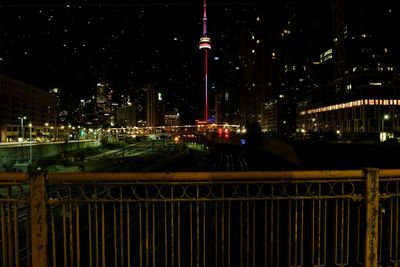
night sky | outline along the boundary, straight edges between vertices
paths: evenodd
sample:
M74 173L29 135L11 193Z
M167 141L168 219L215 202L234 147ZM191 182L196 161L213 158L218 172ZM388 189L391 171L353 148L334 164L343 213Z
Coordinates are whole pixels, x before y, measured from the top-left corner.
M95 86L100 81L107 82L118 95L128 91L130 87L145 87L147 83L155 83L167 101L167 110L183 106L191 108L194 112L201 113L203 85L203 54L198 48L198 41L202 33L202 0L185 1L181 0L152 0L148 1L118 2L113 1L89 4L35 4L30 2L23 4L15 2L0 4L0 72L22 81L47 89L57 87L61 89L62 103L86 99L95 94ZM208 30L214 46L210 52L210 87L218 74L211 71L214 63L222 64L230 59L224 57L225 53L221 38L228 35L233 39L237 39L239 32L227 32L229 23L238 19L244 9L253 9L257 6L255 2L208 0ZM268 3L257 3L262 6Z
M101 80L110 84L117 92L125 90L129 85L142 86L149 82L156 82L159 88L172 98L187 96L185 92L201 85L202 55L197 46L202 30L202 1L146 1L130 4L113 3L93 4L4 4L0 9L0 72L15 78L38 86L44 89L55 87L61 88L64 96L73 95L78 98L88 97L93 94L96 83ZM245 4L217 2L209 5L209 23L215 24L209 29L215 29L219 24L214 6L219 10L227 6L231 8L242 8Z

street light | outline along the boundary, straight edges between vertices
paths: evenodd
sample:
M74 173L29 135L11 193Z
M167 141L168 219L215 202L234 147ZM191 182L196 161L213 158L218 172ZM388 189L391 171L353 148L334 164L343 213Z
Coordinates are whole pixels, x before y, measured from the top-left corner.
M59 141L59 136L58 127L57 130L57 141ZM60 126L61 131L62 129L62 135L64 131L63 132L64 128L64 126L62 126L64 125Z
M47 137L46 135L47 139L49 139L49 129L47 128L45 129L47 133ZM50 124L46 122L45 124L44 122L45 127L48 127L49 125Z
M29 140L30 146L30 150L29 150L30 152L29 163L33 162L32 161L32 123L29 123L30 136Z
M384 129L385 120L391 119L390 118L389 114L384 114L383 118L382 119L382 124L380 136L380 141L382 142L386 141L387 137L387 135Z
M25 116L21 116L17 118L20 120L21 124L21 160L23 160L23 148L24 134L24 130L23 121L27 119L27 117Z
M384 116L382 122L382 132L384 132L384 121L390 119L390 116L388 114L384 114Z

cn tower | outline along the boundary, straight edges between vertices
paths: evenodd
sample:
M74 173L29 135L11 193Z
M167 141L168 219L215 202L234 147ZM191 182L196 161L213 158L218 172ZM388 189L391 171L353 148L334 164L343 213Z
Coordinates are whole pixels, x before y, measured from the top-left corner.
M203 33L201 39L200 37L199 45L199 49L203 50L204 52L204 71L205 81L204 79L205 85L205 97L204 116L204 121L207 122L208 120L208 50L211 49L211 41L209 37L207 35L207 21L206 4L206 0L204 0L203 9Z

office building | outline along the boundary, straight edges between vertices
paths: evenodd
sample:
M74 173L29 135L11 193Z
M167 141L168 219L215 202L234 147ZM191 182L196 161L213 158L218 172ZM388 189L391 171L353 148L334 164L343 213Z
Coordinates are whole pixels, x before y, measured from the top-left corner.
M324 134L337 134L346 138L378 139L382 141L391 136L398 135L400 131L400 50L399 42L397 37L400 33L399 28L398 6L376 0L372 1L354 1L334 0L332 8L333 14L332 61L333 65L333 80L309 92L307 99L299 105L297 126L299 130Z
M2 74L0 74L0 126L1 142L16 141L21 137L21 118L23 118L24 130L24 138L28 138L29 130L33 131L32 132L33 137L39 136L45 132L49 132L49 128L56 125L57 120L56 105L56 97L52 94L35 86L17 80ZM33 128L29 129L29 124L30 122Z

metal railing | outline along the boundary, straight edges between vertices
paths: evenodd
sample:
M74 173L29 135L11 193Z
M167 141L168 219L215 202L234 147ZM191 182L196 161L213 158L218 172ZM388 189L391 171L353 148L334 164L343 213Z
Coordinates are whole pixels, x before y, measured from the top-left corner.
M111 173L31 174L29 179L21 174L0 174L0 210L1 214L0 249L0 260L3 266L232 266L400 266L400 170L387 170L367 169L350 171L243 172L173 173Z

